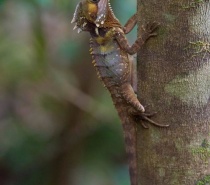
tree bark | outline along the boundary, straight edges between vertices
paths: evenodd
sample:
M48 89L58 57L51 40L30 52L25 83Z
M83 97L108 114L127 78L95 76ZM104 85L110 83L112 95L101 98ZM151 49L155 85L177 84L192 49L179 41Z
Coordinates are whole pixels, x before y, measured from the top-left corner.
M160 27L158 31L158 36L149 40L145 46L138 52L138 97L146 106L146 110L157 112L153 119L155 121L162 124L170 124L169 128L159 128L149 125L150 129L146 130L139 125L137 127L138 172L139 181L139 185L204 185L210 183L210 103L210 21L210 2L205 0L164 0L160 1L156 0L138 0L138 14L139 28L138 33L141 34L141 25L145 24L149 21L156 21L161 23Z

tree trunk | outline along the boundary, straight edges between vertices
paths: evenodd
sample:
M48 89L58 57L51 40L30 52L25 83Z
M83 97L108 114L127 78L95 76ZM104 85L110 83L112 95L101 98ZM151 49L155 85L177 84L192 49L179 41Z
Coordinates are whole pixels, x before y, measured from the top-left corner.
M146 110L157 112L153 119L155 121L162 124L169 124L170 128L159 128L149 125L150 129L146 130L139 125L137 127L138 172L139 181L139 185L205 185L210 184L210 105L209 101L210 91L210 2L203 0L164 0L160 1L154 0L138 0L138 18L140 25L147 23L149 21L156 21L161 23L160 27L158 31L158 36L149 40L146 45L142 48L138 54L138 97L146 106ZM139 28L139 35L141 32L141 26Z

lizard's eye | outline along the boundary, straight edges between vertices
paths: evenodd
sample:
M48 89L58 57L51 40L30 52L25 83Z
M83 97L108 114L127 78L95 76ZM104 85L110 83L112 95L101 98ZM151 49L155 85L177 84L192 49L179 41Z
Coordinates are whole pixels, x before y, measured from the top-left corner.
M92 3L97 3L101 0L91 0Z

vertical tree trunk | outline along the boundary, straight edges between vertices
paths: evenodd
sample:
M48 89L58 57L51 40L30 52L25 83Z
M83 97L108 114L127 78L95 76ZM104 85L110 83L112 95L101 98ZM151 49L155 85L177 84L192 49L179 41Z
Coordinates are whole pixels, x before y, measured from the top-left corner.
M137 126L138 173L139 181L139 185L204 185L210 183L210 132L209 128L210 122L210 62L210 2L205 0L138 0L138 18L140 25L144 24L149 21L156 21L161 23L157 37L150 39L146 45L138 54L138 96L140 100L144 102L148 111L157 111L157 115L152 119L162 124L170 124L170 128L157 128L149 125L150 129L146 130L141 127L141 125ZM139 34L141 33L141 29L139 29Z

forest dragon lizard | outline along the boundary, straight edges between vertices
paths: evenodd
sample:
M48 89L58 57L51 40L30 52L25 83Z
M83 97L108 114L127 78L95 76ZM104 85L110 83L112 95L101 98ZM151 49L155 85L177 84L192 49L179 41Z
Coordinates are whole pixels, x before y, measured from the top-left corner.
M169 125L160 125L149 118L155 114L146 113L144 108L137 98L135 93L131 85L131 62L128 56L135 54L146 41L149 37L157 35L154 32L158 26L158 23L147 24L142 35L135 42L132 46L129 45L125 35L131 31L137 22L137 17L135 13L123 27L113 13L109 0L84 0L78 3L71 23L76 23L74 29L78 28L78 33L82 31L87 31L91 34L90 45L90 50L93 60L93 64L95 67L99 77L109 91L120 118L123 126L126 150L129 164L129 169L131 185L137 185L137 165L136 142L136 133L135 124L137 120L141 120L142 125L144 128L148 128L143 121L143 120L160 127L166 127Z

